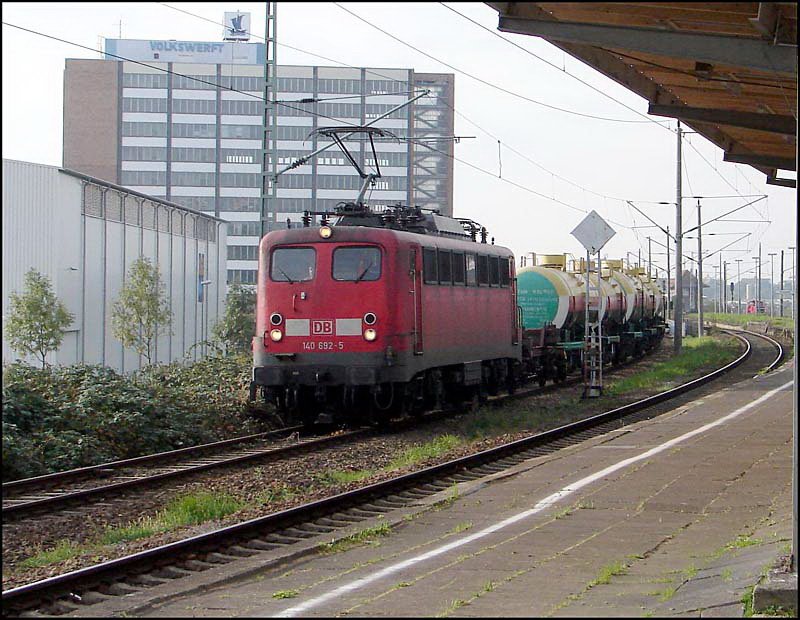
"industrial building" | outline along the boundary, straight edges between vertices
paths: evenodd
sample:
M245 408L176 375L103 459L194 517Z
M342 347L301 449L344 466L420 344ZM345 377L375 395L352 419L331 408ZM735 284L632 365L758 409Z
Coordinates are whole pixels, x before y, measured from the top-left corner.
M261 232L261 186L263 123L264 43L212 42L107 39L104 59L67 59L64 83L64 167L228 220L228 282L256 283L257 248ZM280 169L331 141L312 133L316 128L351 124L363 126L425 89L431 93L374 124L402 139L376 141L376 159L364 140L347 143L362 168L379 164L382 175L366 197L375 206L401 202L439 210L443 215L453 215L453 133L454 75L417 73L412 70L278 65L277 70L277 164ZM299 222L304 210L332 210L336 203L356 198L362 181L344 155L334 146L304 165L278 177L276 199L270 201L267 223L269 230L287 227L287 220Z
M111 309L120 292L130 265L140 257L148 257L158 268L173 317L168 333L157 338L153 362L197 359L205 353L204 345L218 316L224 311L226 268L226 222L208 213L203 213L67 169L33 163L3 159L2 231L3 363L7 363L21 357L8 346L4 326L11 292L23 293L25 274L32 268L47 276L57 296L75 317L58 351L48 356L48 363L69 364L80 362L106 365L124 373L141 368L143 361L137 352L126 348L114 337L111 327Z

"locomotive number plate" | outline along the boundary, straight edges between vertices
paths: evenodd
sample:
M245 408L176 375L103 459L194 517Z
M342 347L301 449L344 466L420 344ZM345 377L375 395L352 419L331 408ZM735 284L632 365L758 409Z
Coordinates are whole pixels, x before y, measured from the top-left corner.
M340 351L344 349L344 343L340 341L335 342L329 341L306 341L302 343L302 351Z

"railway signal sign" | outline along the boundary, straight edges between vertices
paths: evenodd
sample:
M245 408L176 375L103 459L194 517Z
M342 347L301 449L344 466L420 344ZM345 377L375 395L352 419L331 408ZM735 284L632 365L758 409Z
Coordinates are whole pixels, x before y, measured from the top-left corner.
M587 251L586 270L585 277L586 295L584 367L584 398L598 397L602 395L602 335L601 324L602 320L601 283L600 249L617 233L593 209L587 216L571 233L584 247ZM590 279L591 261L591 254L597 254L597 268L596 285L592 284ZM593 291L597 306L592 313L590 310L590 303Z

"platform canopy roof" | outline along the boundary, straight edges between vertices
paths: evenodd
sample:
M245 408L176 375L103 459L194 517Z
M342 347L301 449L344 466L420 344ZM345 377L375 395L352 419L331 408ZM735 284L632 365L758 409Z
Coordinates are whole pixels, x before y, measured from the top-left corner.
M499 31L539 36L648 100L650 114L678 119L724 150L724 161L749 164L767 176L767 183L795 187L796 180L781 175L780 171L796 171L797 111L797 4L793 2L630 2L487 2L499 15Z

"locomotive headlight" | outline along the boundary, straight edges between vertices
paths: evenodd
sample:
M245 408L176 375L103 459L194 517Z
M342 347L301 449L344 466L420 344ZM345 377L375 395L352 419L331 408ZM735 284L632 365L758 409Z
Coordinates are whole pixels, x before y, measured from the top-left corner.
M282 331L279 329L274 329L270 331L270 337L274 342L278 342L282 339L283 335Z
M363 320L365 324L370 325L370 326L375 324L377 320L377 318L375 314L371 312L369 312L364 315Z
M277 326L281 324L283 320L283 318L281 314L276 312L270 315L270 323L275 326Z
M332 229L330 226L324 225L326 226L322 226L319 230L319 234L321 238L325 239L329 239L332 235Z
M363 336L366 341L371 342L375 340L377 336L377 333L375 329L369 328L364 331Z

